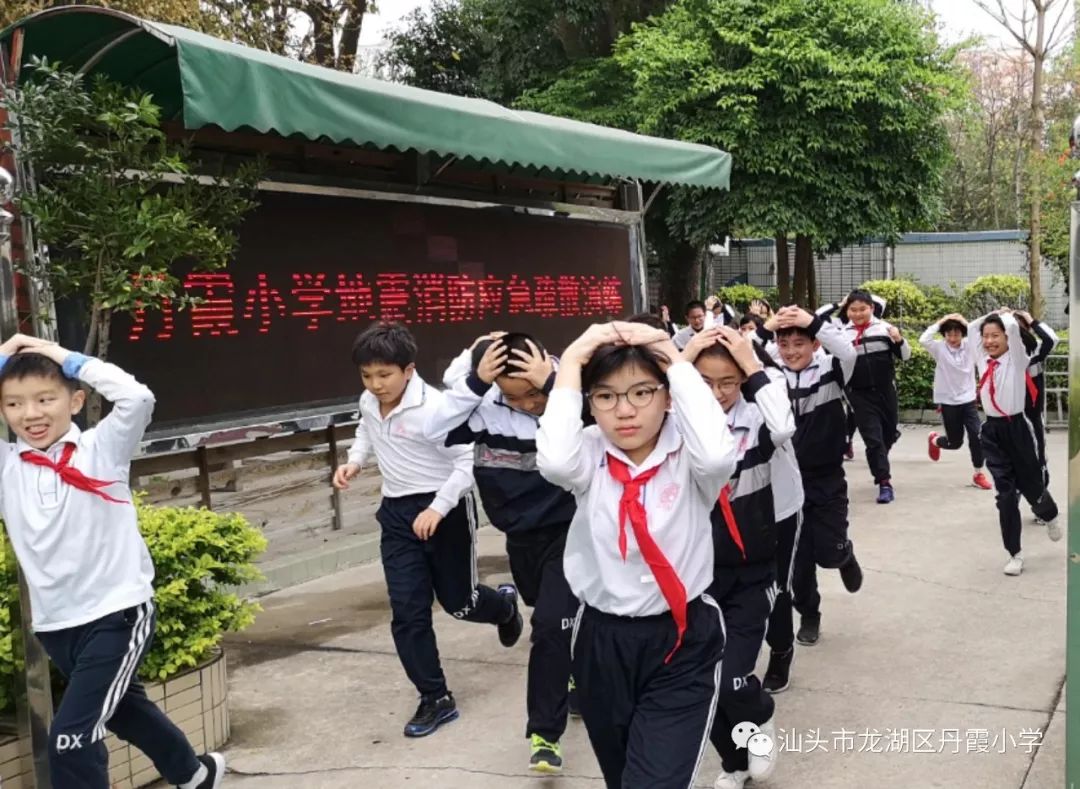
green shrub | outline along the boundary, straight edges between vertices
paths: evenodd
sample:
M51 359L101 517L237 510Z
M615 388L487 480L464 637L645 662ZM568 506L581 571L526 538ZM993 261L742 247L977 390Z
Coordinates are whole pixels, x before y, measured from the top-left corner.
M1030 300L1030 287L1027 278L1017 275L995 274L979 277L964 288L962 298L965 314L972 319L986 314L1001 307L1008 307L1027 310Z
M934 407L933 398L933 383L935 367L935 360L918 342L918 333L913 332L904 332L912 351L911 356L907 361L897 363L896 383L900 409L915 410Z
M262 575L252 561L266 548L266 538L241 515L193 508L155 507L136 500L139 526L155 566L154 601L157 612L155 640L141 667L140 674L146 680L164 680L207 659L226 632L239 632L251 624L260 607L255 603L241 599L227 588L259 580ZM18 597L14 563L4 554L0 568L0 712L13 708L12 692L17 675L12 653L12 605ZM6 553L7 542L0 543L0 552Z
M872 280L863 283L860 288L885 299L886 303L884 318L898 325L904 325L909 322L921 322L929 315L931 307L929 299L916 283L907 279L895 280Z
M745 313L752 300L765 298L764 292L756 287L748 284L736 284L720 288L715 295L724 303L732 306L741 313Z

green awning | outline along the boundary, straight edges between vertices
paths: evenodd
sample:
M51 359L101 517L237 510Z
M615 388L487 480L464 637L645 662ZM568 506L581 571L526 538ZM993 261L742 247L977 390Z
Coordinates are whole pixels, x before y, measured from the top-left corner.
M109 10L86 6L71 6L46 10L30 16L0 34L0 40L9 40L17 27L25 29L23 57L41 56L148 91L164 109L166 119L180 120L190 131L214 124L227 131L248 130L387 149L409 150L543 170L721 189L729 188L731 155L710 146L650 137L547 115L508 109L488 101L459 97L335 71L213 38L186 28L150 22Z

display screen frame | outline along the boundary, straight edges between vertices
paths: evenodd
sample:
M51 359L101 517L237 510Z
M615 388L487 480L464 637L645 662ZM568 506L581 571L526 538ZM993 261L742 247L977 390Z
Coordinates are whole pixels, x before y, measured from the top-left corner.
M549 208L342 189L305 191L299 184L259 195L262 205L241 229L241 244L235 261L222 272L191 276L196 280L224 285L232 275L233 291L201 287L188 291L207 299L193 311L173 311L171 328L164 314L152 310L134 320L118 316L114 323L110 358L147 382L159 397L159 413L147 434L152 438L255 425L320 425L347 419L361 390L359 376L348 360L350 341L369 321L349 321L348 341L340 331L334 332L335 357L323 359L325 369L341 364L329 378L347 384L327 387L326 396L255 402L251 408L238 407L234 397L221 409L203 407L184 412L174 406L179 393L169 386L170 376L183 375L188 364L214 367L214 361L196 351L189 333L197 322L204 348L228 341L229 318L238 323L243 310L249 325L270 315L266 338L282 330L272 322L282 316L272 298L267 312L265 294L276 289L279 296L301 298L302 293L284 293L285 274L300 274L316 268L306 264L287 272L272 260L260 293L245 276L255 271L250 260L269 244L282 255L317 253L328 244L337 248L321 271L324 285L334 282L348 269L340 252L352 231L328 233L326 227L342 228L341 214L370 209L384 220L378 228L413 250L397 272L455 274L462 278L503 280L502 315L498 308L455 325L440 321L439 307L428 315L409 314L421 348L418 366L423 377L438 386L443 368L475 335L498 328L532 331L556 352L589 323L627 314L642 309L640 213L562 205ZM424 331L435 326L446 339L435 354L425 353ZM567 304L573 305L574 281L582 292L580 315L568 318L553 314ZM595 285L606 277L619 279L618 293L597 296ZM362 262L352 268L394 273ZM212 372L200 378L206 391L215 377ZM148 337L156 340L158 353L148 354ZM507 261L515 247L520 251L511 270ZM602 248L603 255L586 255L589 246ZM308 293L310 312L317 312L314 294ZM286 312L293 321L301 316L295 306ZM551 282L558 283L566 286L553 296ZM283 225L293 232L285 238L277 234ZM456 218L462 223L447 232L447 223ZM284 336L285 353L297 355ZM296 375L311 379L310 367ZM510 275L522 275L511 289ZM477 251L478 237L489 247ZM552 250L559 250L559 260L551 262ZM313 323L332 316L304 318ZM231 308L219 298L231 295ZM439 282L432 291L439 300ZM345 369L347 378L333 377ZM250 368L245 377L258 378ZM514 303L518 314L508 314Z

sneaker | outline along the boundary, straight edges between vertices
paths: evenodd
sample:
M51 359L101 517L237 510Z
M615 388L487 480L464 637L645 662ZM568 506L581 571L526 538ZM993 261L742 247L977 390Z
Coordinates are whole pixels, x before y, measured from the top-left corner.
M769 777L775 770L779 747L777 739L774 721L771 719L760 725L760 734L768 736L768 750L754 746L760 745L760 741L749 743L748 767L750 776L754 781L763 780Z
M808 646L814 645L818 642L820 634L820 615L813 618L805 616L801 618L800 626L796 636L798 643Z
M1063 534L1057 518L1047 522L1047 532L1050 540L1055 542L1060 540L1062 538Z
M750 777L749 771L736 771L732 773L722 771L714 783L714 789L742 789L747 781Z
M1019 553L1011 557L1004 567L1004 574L1011 576L1018 576L1021 574L1023 567L1023 560L1022 553Z
M448 692L445 696L437 699L422 699L413 717L406 725L404 731L405 737L421 737L429 735L436 731L442 724L450 722L458 718L459 714L452 694Z
M561 753L561 745L557 742L550 742L537 734L532 734L531 739L531 756L529 764L530 771L545 774L556 774L561 773L563 764Z
M855 455L854 454L854 449L852 441L848 441L846 445L844 456L846 460L853 460Z
M575 680L572 675L569 680L568 693L568 705L569 715L574 718L581 718L581 714L578 699L578 694Z
M780 693L787 689L790 683L790 671L795 650L793 646L785 653L771 652L768 665L762 683L763 690L771 694Z
M893 502L895 497L893 488L892 488L891 484L883 484L879 486L879 494L876 500L877 504L885 504Z
M972 481L975 486L984 490L990 490L994 487L983 471L976 471L973 476Z
M509 648L515 646L523 631L523 619L518 606L518 596L516 588L508 583L498 586L498 593L508 598L512 609L512 615L505 621L497 626L500 642L505 647Z
M214 752L199 756L198 760L202 766L206 768L206 777L199 783L193 786L192 789L219 789L222 783L226 770L226 763L222 754Z
M937 432L930 432L928 439L928 452L930 460L936 462L940 460L941 454L941 448L937 443L937 439L939 435Z
M860 566L853 553L848 561L838 569L845 588L851 593L855 593L861 588L863 581L863 574Z

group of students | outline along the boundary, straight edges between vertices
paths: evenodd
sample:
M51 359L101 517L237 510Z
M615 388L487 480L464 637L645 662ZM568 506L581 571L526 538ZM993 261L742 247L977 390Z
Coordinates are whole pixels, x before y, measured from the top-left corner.
M431 614L435 599L454 618L493 625L504 648L515 645L524 631L520 602L532 608L526 701L531 770L561 771L561 741L571 709L580 714L608 787L656 788L691 786L710 739L721 757L720 789L736 789L772 773L778 756L773 695L788 687L795 646L817 644L822 619L816 569L836 569L848 592L858 592L864 578L848 534L848 403L880 492L892 487L887 453L897 437L893 362L911 351L869 294L859 291L817 313L762 305L735 325L724 309L681 334L653 315L591 326L556 359L533 336L498 332L482 336L449 365L440 390L416 374L416 340L401 324L377 323L359 335L351 353L364 385L356 439L333 484L345 489L373 456L382 474L381 547L397 654L421 699L404 735L427 736L460 714L441 665ZM196 754L182 733L148 698L136 674L154 636L153 565L139 530L127 474L155 405L152 392L118 367L18 334L0 345L0 410L17 441L0 443L0 511L29 588L34 632L69 684L50 727L49 758L55 787L108 787L106 735L110 730L147 754L168 782L189 789L218 789L226 767L221 754ZM943 410L944 434L930 433L928 455L961 448L966 430L978 487L984 463L993 479L1008 576L1022 571L1020 496L1025 497L1053 541L1062 536L1048 482L1041 418L1044 361L1057 340L1050 328L1023 312L1003 309L968 323L959 315L945 316L919 339L937 361L933 395ZM492 523L504 532L513 582L494 589L478 583L474 486ZM82 381L114 404L98 426L82 432L72 421L84 404ZM768 666L760 682L754 667L764 642L771 646ZM748 730L767 735L747 749Z
M434 598L455 618L494 625L503 646L512 646L524 631L518 601L533 607L526 699L530 770L552 774L563 769L561 741L571 710L581 715L608 787L683 787L692 784L710 739L722 759L719 789L736 789L772 773L777 759L773 695L788 688L796 642L811 647L820 639L821 608L816 569L836 569L849 593L860 590L864 578L848 533L848 494L844 463L850 456L849 412L863 440L881 504L894 500L888 455L899 434L894 364L912 351L898 330L881 318L884 305L859 290L813 314L793 305L774 312L761 303L739 321L723 305L691 303L685 330L648 313L591 327L555 358L534 336L497 332L480 337L448 366L441 390L426 384L415 370L416 343L404 326L379 322L360 335L352 351L364 383L356 440L333 482L344 489L374 455L383 476L382 547L397 652L421 699L405 736L425 736L459 715L439 662L430 610ZM1021 312L999 311L970 324L949 315L920 338L937 360L934 398L940 401L946 433L930 435L930 457L960 446L968 429L978 485L984 460L995 482L1009 575L1020 556L1018 495L1026 497L1054 539L1061 537L1045 474L1045 452L1030 418L1039 385L1027 370L1044 359L1055 340L1049 328ZM492 524L504 532L513 583L492 589L477 583L473 481ZM769 736L772 748L748 750L732 729L746 724ZM770 645L769 665L760 681L754 667L764 642ZM1037 347L1026 346L1021 321L1035 336ZM973 402L979 397L987 416L981 427Z

